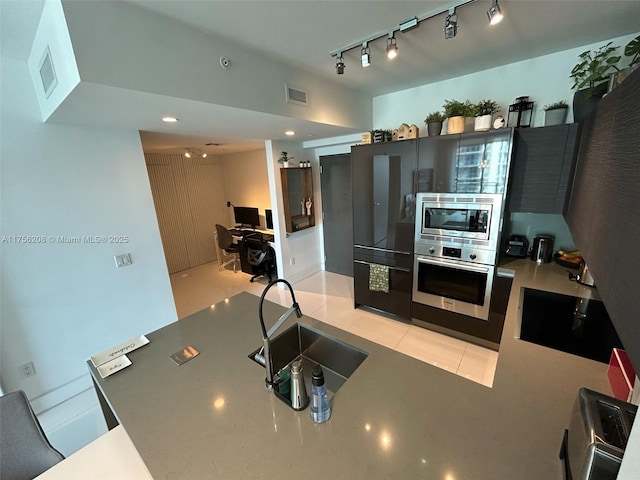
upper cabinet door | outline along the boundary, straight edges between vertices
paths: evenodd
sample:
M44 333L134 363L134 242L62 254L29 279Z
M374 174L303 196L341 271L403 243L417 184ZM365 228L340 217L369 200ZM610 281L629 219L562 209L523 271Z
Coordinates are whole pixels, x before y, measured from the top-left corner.
M477 132L461 135L457 155L455 192L468 193L504 193L507 184L513 134L513 129L500 129L487 132Z
M413 180L416 168L417 148L417 140L405 140L379 144L356 146L352 148L353 215L354 223L354 245L383 249L392 251L413 252L413 234L415 218L415 194Z
M568 200L575 164L578 135L578 124L567 124L556 126L521 129L516 130L515 136L511 178L509 192L508 208L510 212L518 212L560 214L564 213Z
M445 135L434 137L425 137L420 139L418 155L418 169L416 173L416 192L459 193L504 193L506 187L511 151L513 129L501 129L487 132L477 132L455 135Z

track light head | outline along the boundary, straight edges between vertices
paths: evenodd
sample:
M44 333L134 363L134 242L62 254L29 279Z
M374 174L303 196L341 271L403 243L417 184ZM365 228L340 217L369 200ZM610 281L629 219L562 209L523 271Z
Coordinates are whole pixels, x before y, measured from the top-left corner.
M390 33L389 36L387 46L387 58L389 59L393 59L397 57L398 52L397 41L393 33Z
M458 22L457 21L457 15L455 12L455 8L451 8L446 18L445 22L445 26L443 30L444 32L445 39L450 39L455 37L457 33Z
M370 50L367 42L364 42L361 51L361 63L362 67L366 67L370 66L371 63Z
M337 54L336 65L336 73L339 75L345 74L344 73L345 66L343 58L341 52Z
M184 154L185 157L187 158L191 158L192 155L190 151L188 149Z
M502 21L504 17L502 13L499 5L498 0L494 0L491 6L487 12L488 20L489 18L490 25L495 25Z

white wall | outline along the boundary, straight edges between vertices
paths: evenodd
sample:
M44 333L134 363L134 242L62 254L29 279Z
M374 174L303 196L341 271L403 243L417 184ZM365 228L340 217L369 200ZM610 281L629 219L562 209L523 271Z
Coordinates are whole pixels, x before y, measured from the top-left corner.
M132 131L47 124L43 124L26 62L2 57L1 100L1 239L0 250L2 266L0 333L0 372L5 391L24 389L38 412L68 399L91 386L85 362L91 355L136 335L152 331L177 319L138 132ZM107 237L106 243L65 244L57 240L58 236L77 237L86 235ZM119 269L115 267L114 254L131 253L133 265ZM37 375L27 378L20 377L18 366L30 361L34 363ZM43 236L43 243L29 243L13 238L20 235ZM108 236L127 236L125 243L111 243Z
M265 229L265 209L271 209L271 202L267 169L266 153L264 149L218 156L214 157L221 161L224 174L224 185L226 200L237 206L252 207L258 207L261 219L261 227ZM233 208L227 209L228 225L232 226L234 222Z
M421 137L427 135L424 120L427 114L433 111L443 111L442 106L445 100L469 100L474 103L484 99L494 99L501 107L503 116L507 118L509 105L519 96L528 95L530 100L535 101L534 126L542 126L544 122L544 105L563 99L571 106L573 95L569 73L578 60L578 55L588 49L596 49L608 42L604 41L599 43L534 58L478 72L457 78L438 82L373 98L373 128L396 128L403 123L419 125ZM618 51L621 55L625 45L638 34L613 39L614 45L621 46ZM572 109L570 108L567 122L573 121Z

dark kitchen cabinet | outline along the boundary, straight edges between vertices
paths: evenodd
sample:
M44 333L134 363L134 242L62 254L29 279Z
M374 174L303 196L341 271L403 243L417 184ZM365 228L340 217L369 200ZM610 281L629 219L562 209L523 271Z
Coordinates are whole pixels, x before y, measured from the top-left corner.
M418 149L418 165L415 182L417 192L502 193L505 189L511 152L513 129L501 129L484 132L475 132L462 134L420 138Z
M354 146L351 151L352 169L354 262L354 306L365 305L410 319L415 209L414 175L417 163L417 139L377 144ZM388 292L373 291L369 286L371 264L388 266L389 276Z
M557 214L563 214L567 207L576 159L579 124L567 124L557 126L534 128L516 129L514 139L514 151L511 169L511 176L508 197L508 212L519 212Z
M637 287L640 283L640 271L637 252L640 241L640 113L640 69L636 69L626 80L600 101L597 110L583 123L579 156L569 206L565 217L573 238L588 266L614 326L636 370L640 370L640 316L640 297L637 293Z
M413 186L413 176L416 168L417 140L400 141L368 145L354 146L351 153L352 165L354 236L354 245L393 251L413 252L413 233L415 218L415 194Z

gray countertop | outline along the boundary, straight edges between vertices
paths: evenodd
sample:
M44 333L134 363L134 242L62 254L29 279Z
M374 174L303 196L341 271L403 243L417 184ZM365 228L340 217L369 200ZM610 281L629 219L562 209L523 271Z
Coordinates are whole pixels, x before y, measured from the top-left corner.
M596 291L567 280L566 270L554 264L538 265L528 260L516 260L501 266L516 272L492 389L386 348L306 316L300 320L368 352L366 360L334 397L332 416L328 423L317 425L310 420L308 411L294 412L264 389L264 370L246 357L262 343L257 314L258 297L244 292L147 335L151 343L129 354L132 366L102 380L90 363L89 367L115 415L126 430L155 479L323 479L330 478L480 480L487 479L562 479L558 451L577 390L581 385L610 394L605 365L516 339L521 288L526 286L586 297L598 295ZM178 368L168 356L187 345L194 345L201 354ZM265 303L265 318L274 320L285 310L279 305Z

